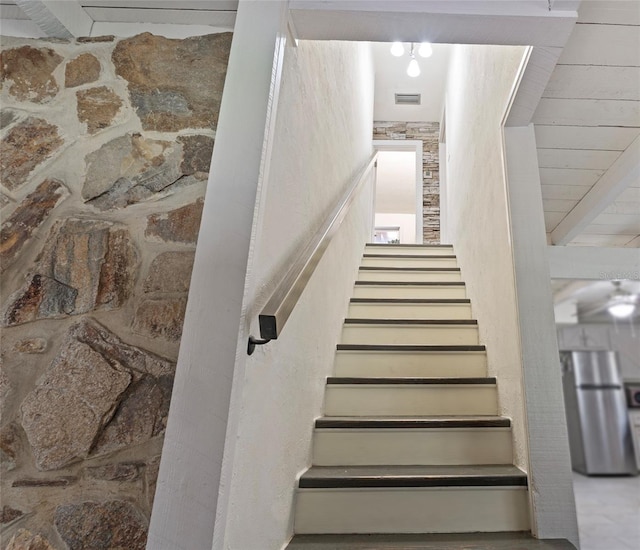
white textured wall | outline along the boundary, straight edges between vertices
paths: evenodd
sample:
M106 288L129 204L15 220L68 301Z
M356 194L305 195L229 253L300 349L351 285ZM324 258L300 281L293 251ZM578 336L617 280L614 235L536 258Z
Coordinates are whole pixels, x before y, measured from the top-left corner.
M515 464L524 470L528 469L519 337L513 266L502 159L501 122L523 53L524 47L476 46L458 45L453 52L446 95L446 158L448 214L446 233L456 252L472 303L473 316L478 319L481 341L487 348L490 375L498 377L500 413L513 419Z
M283 57L288 4L283 0L266 2L244 0L239 3L207 188L169 414L147 544L148 550L209 550L216 535L214 520L226 512L226 503L217 490L227 482L223 459L227 452L229 439L235 440L236 412L229 406L236 373L243 372L246 343L243 327L245 279L251 247L257 195L264 171L263 153L265 141L270 144Z
M554 324L553 301L548 261L542 196L533 124L525 127L504 127L505 158L511 233L512 237L520 339L529 454L529 485L534 534L540 538L565 538L577 545L578 534L567 431L559 363L558 346Z
M239 407L239 424L230 482L220 490L227 493L228 506L223 548L238 550L273 550L283 547L292 534L293 500L298 475L309 466L313 421L321 412L326 377L332 372L335 348L364 244L369 239L372 222L372 179L363 191L325 255L278 340L258 349L247 361L242 388L234 388L235 397L232 407ZM247 293L244 300L253 320L286 269L296 248L307 241L352 178L366 163L372 152L373 69L368 46L351 43L301 41L298 48L288 48L286 52L270 170L261 198Z
M446 109L447 234L453 242L479 325L481 340L487 347L490 374L498 378L500 414L513 418L515 464L529 473L533 533L543 538L566 538L577 543L577 532L560 381L557 371L557 345L553 328L553 313L548 264L546 258L541 195L532 128L509 128L503 137L501 125L525 51L524 47L456 46L449 75Z
M409 151L380 151L378 155L376 178L376 196L375 205L376 213L396 213L415 214L418 210L416 172L416 153ZM419 184L423 183L420 176Z

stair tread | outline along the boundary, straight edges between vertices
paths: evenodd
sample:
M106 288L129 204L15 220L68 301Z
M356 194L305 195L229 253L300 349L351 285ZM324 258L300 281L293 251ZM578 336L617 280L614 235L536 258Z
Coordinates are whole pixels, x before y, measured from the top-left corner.
M362 429L377 429L396 428L400 429L417 428L458 428L511 427L511 422L509 418L496 416L477 416L440 416L418 417L323 417L316 420L315 425L318 429L355 428Z
M399 247L424 248L442 248L447 247L451 248L454 246L451 244L435 244L437 243L429 244L414 244L392 243L366 243L365 247L366 246L371 247L386 247L390 248Z
M396 259L401 258L412 258L432 260L433 259L454 259L457 257L454 255L434 255L394 254L370 254L366 253L362 255L365 258L392 258Z
M472 465L405 466L390 465L386 466L313 466L300 477L300 488L323 488L392 487L433 487L488 486L526 486L527 482L526 474L513 465Z
M408 351L415 352L481 352L487 351L485 345L389 345L367 344L337 344L337 351L385 351L404 352Z
M350 303L373 303L396 304L470 304L470 299L464 298L430 298L426 299L406 298L351 298Z
M346 318L344 322L347 324L383 325L472 325L474 326L478 324L477 320L471 319L391 319L369 318Z
M430 287L452 286L457 287L465 286L465 283L461 281L441 282L432 282L410 281L355 281L355 286L367 286L371 285L376 286L407 286Z
M387 267L377 266L360 266L360 271L382 271L405 272L425 272L429 273L434 272L460 272L462 268L456 267L399 267L391 266Z
M360 385L441 385L447 384L460 385L474 384L475 385L496 385L496 377L327 377L327 384L334 385L343 385L347 384Z
M374 549L379 550L575 550L574 546L566 540L548 540L534 539L529 533L510 532L506 533L434 534L399 534L365 535L342 534L336 535L295 535L287 547L287 550L370 550Z

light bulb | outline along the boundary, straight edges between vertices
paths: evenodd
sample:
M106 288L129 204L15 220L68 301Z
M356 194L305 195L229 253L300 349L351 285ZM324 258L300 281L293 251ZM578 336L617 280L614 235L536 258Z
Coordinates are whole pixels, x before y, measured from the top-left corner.
M416 59L411 59L407 69L407 75L411 77L415 77L419 76L421 72L420 69L419 65Z
M391 47L390 53L394 56L399 57L403 55L405 50L403 44L400 42L394 42Z
M617 318L625 318L629 317L634 313L635 309L635 304L630 303L618 302L620 303L615 303L608 306L608 312L613 316Z
M420 46L418 52L420 56L426 58L431 56L433 52L431 44L427 42L423 42Z

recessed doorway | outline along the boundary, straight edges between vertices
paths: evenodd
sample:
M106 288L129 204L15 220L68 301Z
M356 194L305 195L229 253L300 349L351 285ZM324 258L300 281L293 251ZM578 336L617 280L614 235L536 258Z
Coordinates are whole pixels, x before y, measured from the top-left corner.
M422 189L421 158L422 142L418 140L408 140L400 144L396 141L375 140L374 146L379 152L376 177L374 239L383 237L388 228L397 228L397 242L401 244L422 244Z

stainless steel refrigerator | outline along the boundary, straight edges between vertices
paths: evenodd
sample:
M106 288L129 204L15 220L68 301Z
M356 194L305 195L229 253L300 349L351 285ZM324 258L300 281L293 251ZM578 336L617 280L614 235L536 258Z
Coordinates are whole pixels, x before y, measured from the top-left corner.
M572 465L575 471L585 474L626 474L633 475L637 474L623 382L620 375L615 352L609 351L562 351L561 356L563 371L563 383Z

